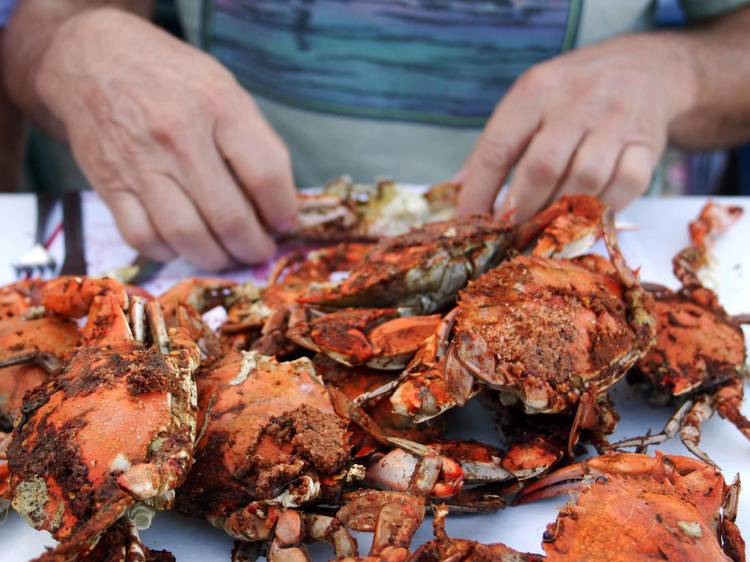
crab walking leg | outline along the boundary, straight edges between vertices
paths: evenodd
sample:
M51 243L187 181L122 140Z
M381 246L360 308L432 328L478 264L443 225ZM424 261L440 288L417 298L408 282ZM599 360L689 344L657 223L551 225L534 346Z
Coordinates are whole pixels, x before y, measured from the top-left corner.
M687 399L669 419L661 432L655 434L636 437L623 440L611 445L613 449L619 449L633 447L642 448L661 443L671 438L676 435L685 417L694 404L694 400Z
M723 512L720 525L720 530L721 538L725 553L733 560L745 560L745 542L741 535L740 531L736 524L736 519L739 502L739 496L741 488L739 473L730 485L723 507Z
M719 415L731 422L748 439L750 439L750 421L740 411L744 393L744 381L742 377L737 377L715 391L713 395L713 406Z
M268 554L268 562L294 562L311 560L305 548L301 546L302 542L311 540L329 542L334 548L336 559L358 556L358 546L356 541L338 519L321 515L301 513L294 510L285 510L279 515L274 532L274 538L269 547Z
M750 439L750 422L739 410L743 396L743 379L732 379L727 384L723 385L712 394L704 394L694 399L687 399L670 418L661 433L623 440L612 445L612 449L621 449L631 447L645 448L649 446L661 443L675 436L678 431L682 442L694 455L709 464L715 464L706 453L699 448L701 425L711 417L715 411L735 425L746 437Z
M680 438L685 447L690 451L698 458L711 465L716 465L704 451L699 446L701 435L700 426L712 416L714 410L711 404L711 399L710 395L703 395L696 399L694 403L683 419L680 428Z

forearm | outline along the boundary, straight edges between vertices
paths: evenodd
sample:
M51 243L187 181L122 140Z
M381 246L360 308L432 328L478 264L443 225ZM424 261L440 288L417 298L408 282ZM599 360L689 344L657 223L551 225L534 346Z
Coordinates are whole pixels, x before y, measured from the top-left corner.
M145 16L150 15L154 0L26 0L20 3L8 25L2 52L6 86L12 100L23 109L34 122L56 136L64 139L65 131L59 121L48 109L38 94L36 83L38 74L42 61L58 30L73 18L80 17L86 12L107 6L119 8Z
M672 35L686 54L692 77L689 87L692 92L690 104L671 121L669 129L670 142L682 147L695 150L718 148L740 143L750 139L750 86L750 6L684 33ZM676 83L674 87L682 87Z

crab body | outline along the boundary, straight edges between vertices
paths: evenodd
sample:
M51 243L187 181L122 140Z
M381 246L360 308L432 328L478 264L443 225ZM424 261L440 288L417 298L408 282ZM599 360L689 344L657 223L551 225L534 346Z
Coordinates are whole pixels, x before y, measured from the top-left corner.
M569 412L576 416L570 433L569 448L576 442L579 429L593 429L599 424L595 409L601 395L624 374L653 344L655 322L651 314L652 302L620 255L615 238L611 212L605 215L605 238L611 258L611 264L602 258L586 256L569 260L531 256L518 256L487 272L460 293L453 335L446 356L444 369L447 388L456 404L462 405L474 392L475 381L498 392L502 403L508 405L520 402L527 414L555 414Z
M486 215L474 215L449 221L432 223L402 235L382 240L371 249L360 263L351 270L349 276L335 288L309 295L301 300L309 304L340 307L359 306L404 308L413 313L425 314L439 309L451 301L455 294L466 282L497 262L510 246L512 229L508 223Z
M195 434L195 391L192 375L200 360L200 351L187 330L175 328L167 334L158 305L134 299L130 306L132 330L116 294L102 293L92 299L82 345L73 352L53 379L28 395L8 449L12 506L35 528L49 530L55 538L83 547L91 543L126 511L140 501L157 508L171 506L175 489L188 473ZM143 323L148 315L153 346L146 345ZM74 299L71 315L80 313Z
M739 484L727 485L716 467L695 459L657 453L655 457L639 454L622 453L594 457L576 465L561 469L534 483L522 492L522 498L526 501L573 491L578 497L561 510L556 522L548 526L543 545L549 561L596 560L658 560L693 561L744 560L744 546L734 523Z
M702 210L698 218L690 224L691 244L676 255L673 261L674 272L683 286L674 292L664 287L654 287L656 328L656 344L638 363L631 379L649 387L655 400L660 402L677 401L681 405L661 433L620 441L616 447L644 446L661 442L679 431L681 440L692 453L707 462L711 462L708 456L699 448L701 424L716 411L735 425L750 440L750 422L740 411L744 391L747 351L741 323L747 323L747 318L730 316L721 305L716 294L701 283L701 270L710 260L710 248L716 238L742 215L741 208L708 203Z

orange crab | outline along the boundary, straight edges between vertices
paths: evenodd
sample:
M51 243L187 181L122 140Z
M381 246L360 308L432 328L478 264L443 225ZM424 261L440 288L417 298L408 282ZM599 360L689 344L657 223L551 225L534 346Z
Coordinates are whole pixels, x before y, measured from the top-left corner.
M699 447L701 423L710 417L715 411L735 425L750 440L750 422L739 412L743 396L743 379L746 372L746 345L740 322L748 322L747 318L732 318L722 307L713 291L703 286L699 278L700 269L710 260L709 252L714 240L742 215L742 208L718 205L709 202L702 210L698 218L690 224L691 244L676 255L673 261L674 273L683 286L676 292L663 287L654 287L657 340L651 351L638 362L632 377L634 381L648 383L658 401L678 400L683 402L661 433L619 442L615 447L642 446L660 443L679 431L681 439L687 448L697 456L707 462L712 462Z
M302 539L331 541L339 556L349 556L357 548L344 527L346 520L301 512L297 510L321 502L332 504L354 501L354 496L340 494L353 484L364 479L370 485L385 488L383 498L419 495L419 506L431 495L456 496L464 484L464 472L460 463L430 448L388 435L364 412L351 403L343 393L324 385L311 361L306 358L283 362L256 352L233 351L203 366L196 377L199 397L199 425L202 429L196 447L196 462L185 484L177 492L177 508L187 515L203 517L236 539L252 542L270 542L269 552L280 556L279 549L297 549ZM493 468L504 479L508 475L496 459L488 455L475 461L488 465L481 477L488 479ZM378 451L383 449L399 451L404 448L399 458L389 457L390 463ZM367 503L362 500L341 515L362 509ZM288 525L296 521L293 526L298 532L290 533ZM373 497L378 497L378 490L369 490ZM370 513L370 520L378 519L376 513ZM405 509L413 503L409 500L403 505ZM367 443L361 438L363 434L370 439Z
M448 509L442 505L435 508L435 539L421 546L408 558L409 562L468 562L472 561L521 562L573 562L586 561L629 562L639 560L668 560L677 562L744 561L744 542L735 523L739 480L728 486L715 467L694 459L657 453L655 457L628 453L604 455L559 470L525 488L519 496L522 503L574 491L576 499L562 508L555 522L548 525L543 537L544 556L518 552L502 544L485 545L472 540L451 538L445 533L444 522ZM387 557L365 559L374 562L387 562Z
M522 402L527 413L556 413L578 403L580 396L589 392L595 396L619 379L650 346L654 336L654 321L649 311L650 300L618 252L611 212L605 216L605 237L616 275L612 275L608 264L588 257L581 261L518 256L484 275L460 294L454 334L446 359L446 377L451 395L461 405L470 394L475 376L483 384L517 398Z
M581 429L612 430L616 416L609 411L606 392L652 345L655 331L651 299L624 262L617 245L611 211L604 215L604 234L611 261L593 254L567 260L537 256L517 256L486 272L459 294L458 308L449 314L406 372L391 398L395 410L420 420L429 419L456 405L462 405L482 387L497 391L502 405L521 404L526 414L574 413L568 446L571 451Z
M309 319L295 319L294 315L286 334L288 338L304 348L322 353L347 366L366 365L372 368L387 370L396 370L403 369L422 343L435 329L440 320L440 315L401 317L396 309L344 309ZM310 313L312 309L296 308L304 314Z
M740 480L728 486L717 467L692 458L656 453L655 457L632 453L609 454L558 470L524 489L521 495L522 501L530 501L571 491L577 492L577 500L562 509L555 523L548 525L543 544L547 561L610 560L666 560L700 562L744 560L744 543L735 522Z
M199 364L201 353L188 329L177 327L167 332L159 305L136 298L129 300L119 286L90 292L87 279L64 279L48 285L61 291L44 305L60 314L80 315L87 311L88 320L82 331L84 341L64 362L64 368L46 384L28 394L7 452L12 506L35 528L48 530L61 542L61 552L85 551L120 517L139 502L161 509L171 506L175 487L181 483L190 467L195 429L195 393L192 375Z
M601 205L596 199L585 196L571 196L562 198L532 220L516 229L508 221L480 214L429 224L396 237L385 239L378 243L338 286L311 294L299 300L304 303L330 307L393 307L415 314L426 314L439 310L453 301L456 294L465 284L505 258L510 250L522 249L545 229L549 229L550 235L543 235L538 251L562 257L577 251L580 245L597 236L600 229Z

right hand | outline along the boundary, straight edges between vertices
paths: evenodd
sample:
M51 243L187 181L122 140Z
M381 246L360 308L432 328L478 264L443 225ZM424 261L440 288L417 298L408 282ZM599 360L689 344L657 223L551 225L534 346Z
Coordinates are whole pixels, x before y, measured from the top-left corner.
M95 9L71 18L58 28L35 77L39 95L49 111L62 123L76 159L92 185L112 211L118 227L127 242L145 255L164 262L180 254L202 269L219 270L237 262L259 262L270 258L276 248L269 233L292 224L297 209L289 155L284 144L263 118L256 105L228 71L213 58L181 42L142 19L115 9Z

